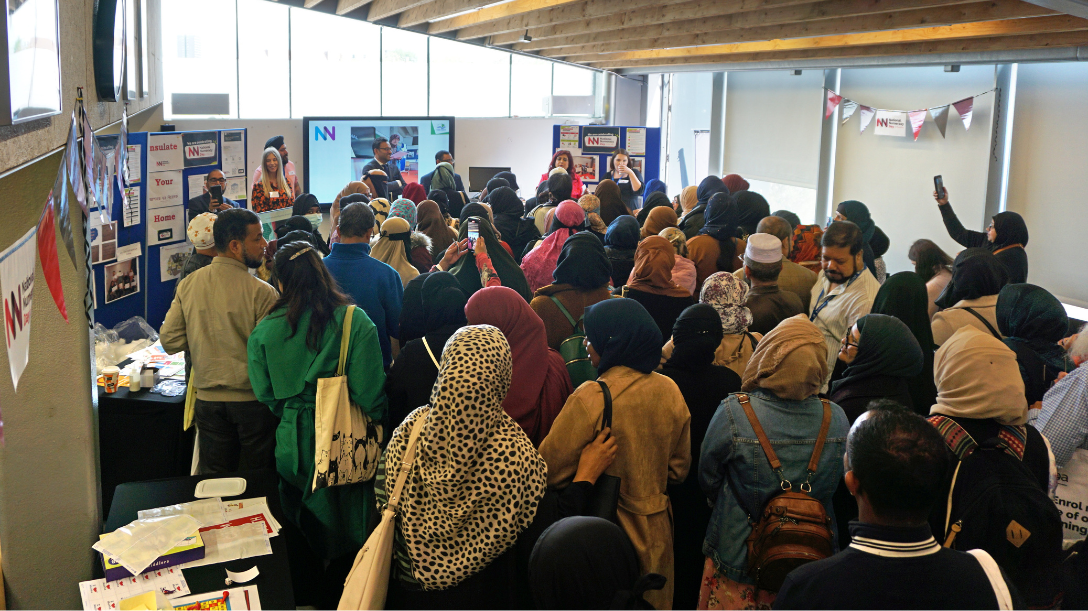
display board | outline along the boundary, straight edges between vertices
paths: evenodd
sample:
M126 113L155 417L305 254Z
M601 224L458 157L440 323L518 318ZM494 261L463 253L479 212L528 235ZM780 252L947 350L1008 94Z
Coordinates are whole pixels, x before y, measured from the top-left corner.
M453 153L454 141L454 117L303 117L304 159L304 190L315 195L322 204L332 203L338 193L349 182L359 180L363 167L373 159L372 143L378 136L390 140L393 154L405 183L415 182L435 169L435 154L442 149Z
M552 153L562 149L570 152L574 160L575 168L588 193L592 191L608 171L608 164L612 153L618 148L626 149L630 156L630 165L638 170L643 177L643 183L660 176L661 129L631 126L572 125L554 125Z
M245 207L248 170L245 166L247 137L245 128L191 132L128 133L129 185L123 195L113 182L110 224L102 224L98 212L91 212L92 262L95 286L95 321L109 328L134 316L142 316L156 330L160 327L172 300L180 271L192 248L186 237L188 201L204 193L204 176L214 169L222 170L227 180L223 195Z

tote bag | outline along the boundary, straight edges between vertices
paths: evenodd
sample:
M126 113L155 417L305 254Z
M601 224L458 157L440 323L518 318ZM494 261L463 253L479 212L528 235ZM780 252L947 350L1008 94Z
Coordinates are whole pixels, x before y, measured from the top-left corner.
M1069 543L1088 537L1088 450L1076 449L1068 463L1058 471L1057 487L1053 496L1058 509L1062 511L1062 519L1064 526L1064 539Z
M345 582L344 590L338 605L338 610L369 609L384 609L390 577L395 531L395 517L400 503L402 490L415 459L418 437L427 418L421 415L416 421L412 429L401 467L397 473L396 481L392 494L383 510L380 523L371 534L358 554ZM392 474L388 464L386 470L387 477Z
M370 420L360 407L351 402L347 378L344 374L350 341L352 316L357 306L348 306L345 314L338 368L336 377L318 379L315 413L315 467L312 491L327 487L357 483L372 479L375 474L383 440L383 430L381 424Z

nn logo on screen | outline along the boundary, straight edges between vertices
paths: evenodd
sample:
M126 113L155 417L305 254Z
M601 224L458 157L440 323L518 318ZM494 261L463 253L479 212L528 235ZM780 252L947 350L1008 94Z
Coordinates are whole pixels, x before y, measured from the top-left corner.
M335 141L336 136L335 133L335 127L322 127L314 126L314 140L318 141L319 139L324 141L331 140Z

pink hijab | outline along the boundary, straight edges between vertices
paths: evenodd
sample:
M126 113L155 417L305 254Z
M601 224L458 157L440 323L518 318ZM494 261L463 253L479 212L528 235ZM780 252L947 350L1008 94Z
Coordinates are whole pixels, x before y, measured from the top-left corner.
M521 266L532 292L536 292L540 288L552 284L554 271L565 241L576 232L581 230L585 220L585 212L578 203L572 200L565 200L556 208L551 230L541 243L523 258Z

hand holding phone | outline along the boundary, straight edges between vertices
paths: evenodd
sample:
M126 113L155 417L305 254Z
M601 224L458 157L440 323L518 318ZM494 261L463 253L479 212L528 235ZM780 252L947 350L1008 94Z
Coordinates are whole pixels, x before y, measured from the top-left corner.
M936 175L933 180L934 180L935 191L934 195L939 204L943 205L948 203L947 191L943 184L943 179L941 175Z
M469 250L475 250L476 243L479 238L479 226L478 221L473 220L469 220L468 223L467 237L469 244Z

